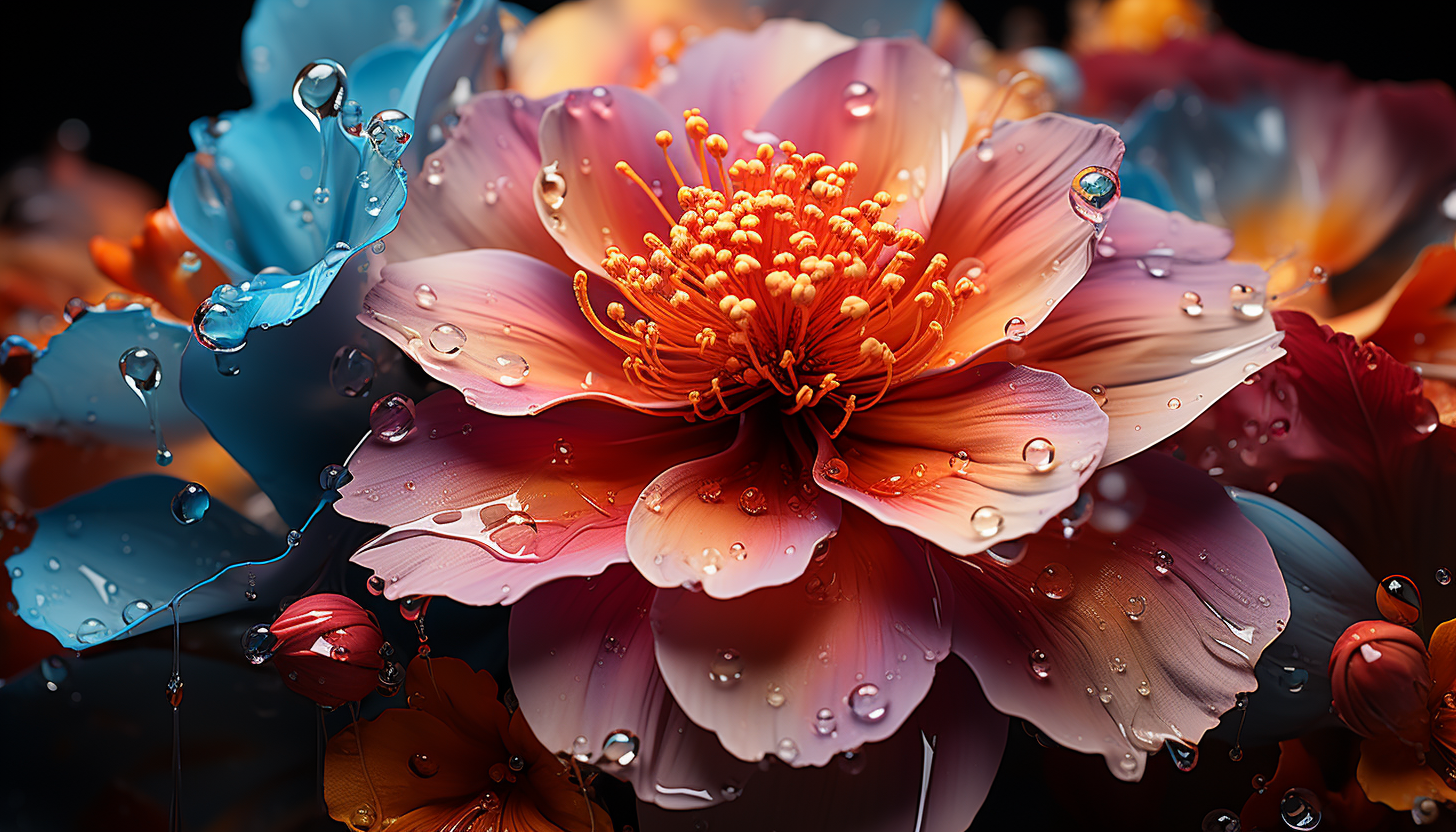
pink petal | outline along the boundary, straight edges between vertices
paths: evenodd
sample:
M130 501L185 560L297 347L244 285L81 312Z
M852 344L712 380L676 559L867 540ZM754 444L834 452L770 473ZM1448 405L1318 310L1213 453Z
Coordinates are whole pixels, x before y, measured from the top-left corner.
M414 430L396 445L372 438L361 447L348 466L354 478L335 507L344 516L392 527L359 551L352 559L387 580L386 596L446 595L468 604L512 603L537 586L563 576L597 574L609 564L626 561L625 534L628 512L643 487L666 465L716 452L728 441L724 426L661 418L594 403L568 405L529 419L495 417L471 408L456 391L446 391L419 402Z
M592 328L578 306L570 277L548 264L522 254L500 250L474 250L389 265L365 299L361 321L393 341L436 378L462 391L473 406L490 413L508 416L531 414L561 402L584 399L606 400L641 408L672 408L686 405L659 400L628 382L622 371L623 354ZM609 296L608 287L596 286L593 297ZM461 345L455 332L441 326L453 327L466 338Z
M946 177L967 130L967 119L952 67L918 41L873 39L824 61L779 96L757 123L757 129L794 143L801 153L820 152L832 166L852 160L860 170L853 183L853 203L871 198L877 191L887 191L894 198L900 226L927 231L946 186ZM745 141L741 149L751 154L754 141Z
M755 769L724 751L713 734L692 723L677 706L657 668L647 614L657 591L629 566L614 566L595 578L566 578L538 588L513 608L510 626L510 675L523 712L533 732L547 749L601 765L607 771L632 782L640 799L671 809L698 809L735 795ZM603 748L610 736L626 731L638 740L637 756L621 766L603 758Z
M735 142L758 143L742 134L749 132L780 94L825 59L854 47L857 41L820 23L787 18L769 20L751 32L724 28L691 43L661 76L659 83L648 92L670 113L699 108L713 130Z
M534 191L541 164L537 139L540 116L552 100L532 101L518 94L492 91L476 96L458 110L460 120L444 146L426 158L423 170L412 176L408 207L395 231L386 238L388 262L401 262L442 253L480 248L499 248L522 252L569 272L576 269L534 214Z
M659 590L651 616L659 667L673 695L691 720L717 733L724 749L750 762L774 755L795 766L826 765L837 753L892 736L928 691L936 664L949 649L949 626L941 623L940 581L917 539L887 528L861 512L847 512L841 534L816 558L802 580L724 601L686 590Z
M539 138L540 155L544 166L536 187L536 209L541 221L573 261L589 271L604 275L600 264L608 245L620 246L627 255L645 253L643 234L652 233L666 241L671 226L652 197L614 166L625 160L677 219L677 180L654 139L659 131L670 130L677 139L669 150L675 169L691 184L699 184L702 177L684 149L682 115L668 113L655 101L637 90L614 86L568 91L560 102L548 108L542 117Z
M962 154L951 169L946 192L924 251L946 254L952 265L945 282L950 286L963 277L971 277L983 291L967 300L945 332L946 363L958 363L1005 338L1009 321L1021 319L1027 332L1037 327L1084 275L1092 259L1092 241L1097 228L1074 213L1068 197L1075 175L1090 165L1116 170L1123 155L1123 143L1113 129L1050 113L1022 121L1001 123L979 149Z
M745 414L735 443L720 454L683 463L662 473L645 489L629 518L626 541L632 562L649 581L664 588L697 583L712 598L732 598L760 588L787 583L801 576L818 544L835 534L841 519L840 501L815 485L808 472L807 450L796 450L785 436L795 423L761 407Z
M854 413L842 434L831 440L822 427L815 426L820 440L814 475L821 486L891 525L903 527L957 554L970 554L1033 532L1076 498L1080 486L1091 475L1106 443L1107 419L1092 400L1052 373L992 362L909 383L872 408Z
M1289 618L1288 594L1267 541L1208 476L1169 457L1149 453L1103 471L1087 487L1074 517L1027 539L1025 557L1010 567L981 559L946 563L956 594L954 650L975 669L989 699L1000 711L1032 721L1056 743L1084 752L1102 753L1115 777L1139 780L1147 756L1169 739L1192 745L1233 705L1235 692L1256 688L1253 664Z
M800 832L880 832L898 830L928 832L963 832L971 823L990 789L1005 747L1008 720L989 705L969 669L954 658L939 665L933 688L903 727L892 738L857 749L825 767L790 769L776 764L753 778L735 802L696 812L670 812L647 806L638 807L642 832L671 832L703 829L754 830L771 818L775 828Z
M1255 265L1223 260L1232 246L1229 232L1129 199L1119 206L1097 248L1106 256L1095 259L1086 276L1029 338L1007 348L1007 358L1057 373L1102 404L1110 420L1108 446L1102 464L1114 463L1153 445L1187 425L1248 376L1284 354L1271 316L1263 312L1266 273ZM1253 293L1234 289L1246 285Z

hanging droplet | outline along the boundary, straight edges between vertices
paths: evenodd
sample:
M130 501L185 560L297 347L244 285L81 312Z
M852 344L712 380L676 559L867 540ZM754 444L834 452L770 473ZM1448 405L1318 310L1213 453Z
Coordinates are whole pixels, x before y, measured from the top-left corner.
M1189 291L1183 293L1180 305L1181 310L1187 315L1191 317L1198 317L1202 315L1203 311L1202 300L1200 295L1194 292Z
M559 172L559 162L554 161L542 167L537 183L538 196L550 211L557 211L564 205L564 201L567 191L567 185L566 181Z
M414 431L416 414L413 400L399 393L391 393L378 401L372 406L370 414L370 427L374 437L390 444L401 442Z
M352 480L352 474L343 466L335 463L327 465L321 469L319 476L320 487L326 491L337 490Z
M254 665L259 665L269 660L277 647L278 639L266 624L258 624L249 628L242 637L242 649L245 660Z
M973 512L970 519L972 530L982 538L989 538L1000 532L1004 523L1004 518L998 510L989 506L983 506Z
M371 575L366 582L366 589L373 595L377 596L382 595L388 584L383 577L376 575Z
M1170 739L1164 743L1177 769L1183 772L1192 771L1196 766L1199 758L1197 746L1193 745L1186 745Z
M197 483L189 482L174 496L171 502L171 509L172 515L177 522L183 525L189 525L202 519L210 505L210 495L204 487Z
M888 704L888 699L874 683L863 683L853 689L849 696L849 706L855 717L864 722L875 723L883 719L887 712Z
M1070 202L1075 212L1084 219L1095 224L1102 224L1120 197L1120 184L1117 174L1110 169L1098 166L1090 166L1080 171L1073 179L1069 193Z
M450 356L459 353L467 340L466 333L455 325L447 323L443 323L434 327L429 336L429 343L434 350L443 355Z
M1450 584L1452 577L1450 570L1445 567L1440 567L1435 572L1435 578L1438 584L1445 586Z
M1075 580L1070 570L1062 564L1053 562L1046 565L1038 574L1034 582L1035 588L1039 593L1052 600L1062 600L1070 596L1075 591Z
M347 98L347 78L344 68L336 62L328 59L308 63L296 76L292 91L294 103L310 120L319 129L323 119L339 116Z
M602 755L608 761L623 766L629 765L636 758L639 747L639 740L632 732L625 730L617 730L609 734L603 744Z
M785 737L780 740L776 747L776 753L779 758L786 763L791 763L798 757L799 749L797 745L792 739Z
M1288 829L1305 830L1317 828L1322 818L1319 801L1311 791L1301 788L1290 788L1283 796L1280 803L1280 818Z
M1020 342L1026 337L1029 328L1025 321L1019 317L1012 317L1006 323L1004 329L1005 337L1012 342Z
M1265 295L1263 291L1247 285L1239 284L1233 286L1230 291L1230 298L1233 312L1236 316L1245 320L1256 320L1264 313Z
M1394 623L1402 625L1410 625L1420 618L1422 604L1419 591L1414 582L1408 578L1400 575L1389 575L1381 581L1376 590L1376 599L1377 607L1382 616Z
M1039 472L1045 472L1050 470L1054 467L1055 451L1053 443L1043 438L1036 438L1029 441L1023 448L1023 460Z
M744 662L738 651L730 648L714 651L710 660L708 672L709 678L720 687L729 687L735 685L742 677Z
M822 708L816 713L813 725L816 734L823 736L828 736L832 734L836 731L836 720L833 711L827 708Z
M96 618L87 618L78 625L75 632L76 640L84 644L93 644L102 641L110 632L109 627Z
M1239 816L1235 813L1226 809L1214 809L1206 814L1201 825L1201 832L1241 832L1241 824Z
M155 353L144 347L132 347L123 352L119 359L119 368L124 381L147 409L150 427L156 442L156 463L166 467L172 460L172 454L166 445L162 433L155 391L162 381L162 370L160 360Z
M376 371L376 363L373 358L362 350L350 345L345 345L338 348L332 360L329 373L330 383L337 394L349 397L358 397L368 392L374 380Z
M407 621L418 621L424 613L428 604L429 596L417 596L407 596L400 599L399 606L400 615Z
M1044 679L1048 678L1050 669L1050 663L1046 653L1041 650L1034 650L1029 653L1028 662L1031 673L1038 679Z
M122 618L124 623L129 625L140 619L152 610L152 605L148 602L141 599L137 599L127 604L122 610Z
M853 81L846 85L843 91L843 104L846 112L853 118L864 118L872 114L879 94L870 86L860 81Z
M245 346L250 319L233 302L221 299L215 291L214 297L203 301L196 310L193 321L193 335L202 346L215 353L231 353L240 350Z

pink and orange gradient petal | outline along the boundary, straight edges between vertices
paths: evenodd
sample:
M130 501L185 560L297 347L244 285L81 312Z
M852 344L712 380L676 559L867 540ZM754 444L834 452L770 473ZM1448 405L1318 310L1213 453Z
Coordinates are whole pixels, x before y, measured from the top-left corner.
M563 579L538 588L513 608L510 629L511 677L525 716L547 749L596 764L633 783L639 799L670 809L696 809L734 798L756 769L723 750L715 736L689 720L673 699L657 667L648 614L657 590L628 565L615 565L597 577ZM621 756L630 741L619 736L608 760L603 751L609 740L624 732L637 740L634 758Z
M1000 363L989 363L913 382L894 390L871 409L856 412L840 435L831 439L825 426L815 429L820 439L814 477L823 488L889 524L904 528L956 554L967 555L1034 532L1077 498L1078 489L1093 473L1106 445L1107 418L1092 400L1052 373Z
M562 402L585 399L610 401L638 408L686 409L686 403L661 401L624 378L622 352L595 330L579 308L571 277L538 259L514 252L488 249L451 253L387 266L381 271L382 280L366 295L361 322L392 340L434 377L462 391L473 407L502 416L530 415ZM594 287L595 297L613 295L607 286Z
M127 245L98 235L90 240L90 254L98 269L122 288L152 297L176 317L189 321L198 304L208 297L216 286L229 280L222 269L184 234L169 204L147 214L141 231Z
M1021 329L1030 332L1046 318L1055 306L1083 277L1092 259L1092 243L1096 228L1073 212L1068 195L1075 176L1087 166L1117 169L1123 154L1123 143L1113 129L1048 113L1025 121L1002 123L979 151L962 154L951 169L945 195L923 250L947 255L951 264L947 284L969 277L981 290L969 299L945 333L944 364L955 365L1006 339L1009 322L1019 318Z
M1086 276L1029 338L1006 348L1005 355L1016 362L1054 372L1101 403L1110 420L1108 446L1102 465L1117 462L1153 445L1188 424L1246 377L1283 355L1271 316L1264 312L1263 291L1268 275L1254 265L1223 260L1232 244L1228 232L1134 200L1124 200L1110 222L1095 258Z
M732 425L662 420L626 409L588 403L568 405L527 420L493 417L472 408L455 391L435 394L418 405L414 431L396 445L373 439L363 445L349 465L354 477L335 508L346 517L392 527L354 555L353 561L376 571L388 598L443 594L469 604L513 603L538 586L564 576L597 574L609 565L627 560L625 537L628 515L642 490L664 467L717 452L732 440Z
M390 262L402 262L437 254L472 249L506 249L527 254L569 273L576 269L536 217L534 196L541 165L538 137L540 117L554 99L532 100L518 94L492 91L477 96L459 109L460 123L452 130L446 144L425 160L423 174L410 183L409 208L402 214L399 225L387 238L386 258Z
M607 246L615 244L635 251L649 232L666 241L677 217L664 217L662 204L676 206L679 178L690 186L703 182L701 172L682 141L683 119L681 113L669 113L649 96L631 88L613 86L571 90L541 115L539 145L543 167L536 181L535 200L538 217L570 258L588 272L605 275L601 262ZM662 132L678 139L665 151L654 139ZM630 167L642 184L618 169L622 163Z
M893 196L886 220L895 217L899 226L926 233L946 190L946 180L967 129L967 118L952 68L921 43L908 39L873 39L823 61L782 93L752 127L795 143L801 153L820 152L832 166L851 159L858 167L854 191L864 200L883 190ZM735 150L748 159L755 142L730 135Z
M1103 755L1113 775L1125 780L1141 779L1147 755L1172 740L1193 746L1234 703L1235 692L1255 689L1254 663L1289 618L1289 598L1268 542L1214 482L1197 470L1165 456L1145 455L1101 471L1063 522L1023 540L1024 557L1010 566L982 557L947 564L956 596L954 650L974 668L992 704L1003 712L1029 720L1055 742L1078 751Z
M1456 298L1456 249L1447 243L1426 248L1404 279L1388 293L1381 305L1387 311L1366 339L1379 345L1397 359L1420 370L1424 379L1456 381L1456 318L1449 310L1450 302ZM1343 331L1357 331L1346 327L1344 318L1331 323Z
M747 762L773 756L796 767L826 765L839 753L892 736L929 690L937 663L949 653L950 635L945 577L913 536L886 527L861 511L846 510L841 531L800 580L724 601L685 590L659 590L651 614L658 665L674 698L693 721L717 734L723 748Z
M840 499L821 490L810 475L811 452L792 433L796 428L792 421L762 407L744 413L734 445L714 456L684 462L664 471L644 488L629 517L626 536L628 553L640 573L656 586L673 588L693 583L714 599L733 598L760 588L788 583L801 576L818 544L835 535L842 517Z

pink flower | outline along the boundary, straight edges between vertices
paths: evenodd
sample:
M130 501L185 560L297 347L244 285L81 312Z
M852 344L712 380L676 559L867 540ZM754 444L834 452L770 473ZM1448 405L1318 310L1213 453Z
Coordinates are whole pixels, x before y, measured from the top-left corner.
M968 124L951 68L915 41L871 40L812 64L793 30L769 23L750 35L709 36L683 50L676 80L648 91L599 86L539 101L490 92L467 104L451 141L427 161L362 318L454 390L422 400L407 436L365 444L339 511L390 528L354 556L383 580L387 597L442 594L470 604L513 603L511 676L530 726L549 749L599 763L633 782L640 799L669 809L703 808L744 821L797 804L817 823L846 828L964 829L986 794L1004 743L1004 712L1028 718L1060 744L1105 756L1114 775L1133 780L1163 741L1194 742L1253 680L1252 665L1289 613L1283 584L1266 541L1207 477L1175 460L1147 456L1098 472L1168 436L1281 351L1263 307L1228 302L1231 285L1262 291L1263 271L1226 262L1228 234L1136 202L1110 218L1122 145L1113 130L1050 114L1007 124L959 157ZM882 788L849 795L838 777L872 767ZM1119 244L1094 261L1093 244L1103 222ZM1162 279L1137 264L1166 257Z

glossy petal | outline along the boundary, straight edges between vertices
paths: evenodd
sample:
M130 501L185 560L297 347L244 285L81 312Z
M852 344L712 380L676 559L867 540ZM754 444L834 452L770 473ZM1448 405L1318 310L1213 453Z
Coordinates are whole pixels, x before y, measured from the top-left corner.
M1103 451L1107 419L1092 400L1051 373L992 362L913 382L893 391L874 407L854 414L842 434L831 440L822 427L818 428L819 448L814 471L819 486L892 525L903 527L957 554L970 554L1038 530L1061 509L1072 503Z
M682 115L669 113L649 96L630 88L613 86L567 91L563 99L547 108L540 118L539 153L544 166L534 189L537 215L568 256L585 270L604 275L600 262L609 244L634 254L642 248L643 235L650 232L666 241L670 225L655 200L613 166L624 160L648 184L676 220L676 171L694 186L701 181L700 173L684 148ZM668 152L674 167L670 167L653 138L664 129L678 137ZM562 181L546 185L549 170Z
M651 582L664 588L696 583L713 598L733 598L760 588L787 583L801 576L818 544L836 534L841 518L841 502L815 485L808 471L807 450L801 452L786 436L795 427L777 415L757 410L744 415L734 445L714 456L685 462L661 473L644 489L628 520L627 545L634 566Z
M714 735L691 722L673 700L657 667L648 615L657 590L628 565L616 565L597 577L560 579L537 589L513 607L511 625L511 677L525 717L548 750L594 762L633 784L639 799L670 809L697 809L730 798L739 792L755 768L725 752ZM611 735L629 732L639 742L636 758L621 766L602 757L603 746Z
M181 353L191 335L187 327L156 319L151 310L138 304L115 311L99 308L86 313L49 341L47 349L39 353L31 373L12 391L0 413L0 420L40 434L61 436L72 440L91 439L144 447L155 442L147 407L124 380L118 366L122 354L135 347L147 348L160 360L161 380L153 393L164 438L183 440L197 434L202 426L184 406L180 395Z
M502 43L502 16L505 12L496 0L469 0L455 5L449 24L420 55L400 95L400 108L413 117L423 139L407 149L402 159L411 172L418 172L424 155L437 149L449 133L449 117L463 104L470 93L494 89L499 83L499 76L503 68Z
M1260 653L1289 619L1289 602L1268 542L1207 477L1175 460L1147 454L1101 472L1083 493L1091 502L1068 538L1059 524L1027 539L1024 558L1009 566L981 558L946 565L956 594L954 650L976 670L991 703L1003 712L1028 719L1057 743L1079 751L1102 754L1115 777L1140 780L1147 755L1171 740L1194 745L1234 701L1234 693L1255 687L1254 665Z
M1244 301L1262 295L1267 276L1258 266L1224 260L1232 244L1228 233L1130 199L1123 201L1110 223L1087 275L1025 343L1009 345L1006 353L1014 361L1057 373L1104 404L1109 420L1109 437L1103 465L1117 462L1158 442L1189 423L1242 380L1284 354L1277 346L1281 337L1261 302ZM1230 302L1235 286L1248 286L1252 293L1238 293L1239 303Z
M173 314L184 319L191 316L199 303L207 297L215 286L228 278L215 262L196 251L197 247L182 231L169 205L147 213L142 229L126 244L100 236L92 238L89 249L97 268L113 281L129 290L150 296ZM194 263L186 256L189 251L198 258Z
M282 543L223 504L214 502L201 520L186 526L173 519L171 501L185 483L169 477L150 476L119 480L38 513L36 534L28 548L5 561L24 621L55 636L65 647L77 650L171 623L165 607L175 598L186 595L178 609L181 620L195 620L249 606L245 596L251 572L260 596L276 596L291 588L291 580L317 566L317 558L286 558L275 564L241 567L272 560L286 550Z
M509 419L485 414L469 406L457 392L446 391L419 402L414 430L398 444L372 438L362 446L349 466L354 477L335 508L348 518L392 526L352 558L387 580L386 596L447 595L467 604L513 603L539 585L567 576L599 574L607 565L628 559L625 538L628 514L646 484L666 466L715 452L730 440L730 426L669 420L596 404L569 405L532 418Z
M1385 620L1370 620L1353 623L1337 640L1328 661L1334 710L1352 731L1367 738L1396 737L1413 746L1427 742L1431 734L1432 715L1426 702L1433 692L1425 644L1420 635L1404 626Z
M814 832L878 832L882 830L920 830L924 832L961 832L969 825L989 792L1006 742L1007 720L987 703L974 677L960 661L952 658L938 666L934 686L900 730L884 742L871 743L823 767L789 769L776 764L754 777L735 802L699 812L668 812L645 806L638 808L643 832L670 832L709 829L753 829L765 818L773 818L782 828Z
M952 67L918 41L874 39L824 61L777 98L753 127L794 143L801 153L820 152L832 166L851 160L859 167L853 185L854 202L868 199L881 190L891 193L900 225L926 233L947 186L946 180L968 125ZM729 137L747 159L757 142L737 135Z
M698 107L709 123L710 128L733 141L745 140L742 132L752 130L778 96L823 60L852 48L856 41L821 24L787 18L769 20L750 32L724 28L685 46L673 70L648 91L669 113ZM819 148L800 148L806 152Z
M565 256L535 214L533 193L541 164L537 141L539 119L548 101L533 101L513 93L487 92L472 99L459 110L459 121L445 145L425 159L399 226L386 238L388 262L400 262L448 252L482 248L508 249L533 256L571 274L576 268Z
M1335 641L1351 623L1379 616L1373 600L1376 581L1341 544L1307 518L1269 497L1238 489L1229 490L1241 513L1264 534L1273 550L1285 582L1290 604L1288 626L1264 651L1255 669L1260 686L1248 695L1247 710L1228 714L1219 730L1230 741L1239 736L1242 742L1254 747L1307 734L1314 729L1335 724L1330 708L1329 654Z
M623 354L591 327L577 304L571 278L545 263L515 252L476 249L388 266L365 300L361 321L398 345L435 377L462 391L473 406L489 413L512 416L532 414L559 403L575 400L604 400L641 408L667 408L683 405L661 401L628 382L621 369ZM436 333L446 323L464 334L461 345Z
M1113 129L1049 113L1023 121L1000 124L979 150L962 154L951 169L944 198L924 250L946 254L951 264L947 284L969 275L981 288L980 295L970 298L945 332L947 363L958 363L1005 339L1006 325L1013 318L1020 317L1031 332L1085 274L1092 257L1092 243L1096 228L1073 212L1069 196L1074 177L1084 168L1094 165L1116 170L1122 158L1123 144ZM984 271L979 276L968 274L977 266Z
M1428 247L1402 280L1387 296L1388 304L1382 304L1389 312L1373 322L1378 326L1367 338L1385 349L1398 359L1418 369L1426 379L1456 380L1456 321L1447 310L1456 293L1456 249L1448 244ZM1341 319L1334 323L1341 331L1359 332Z
M914 537L888 528L861 512L848 512L840 533L802 580L724 601L686 590L660 590L651 609L657 661L671 693L692 720L716 733L724 748L741 759L752 761L775 755L794 766L824 765L840 752L891 736L927 693L937 664L949 648L949 623L941 624L950 599L942 596L944 580ZM862 685L874 685L874 694L854 695Z
M1368 800L1386 805L1399 811L1409 811L1417 799L1431 797L1440 802L1456 802L1456 791L1447 785L1433 768L1425 763L1419 753L1398 739L1389 737L1380 739L1368 739L1361 743L1360 761L1357 770L1357 779Z

